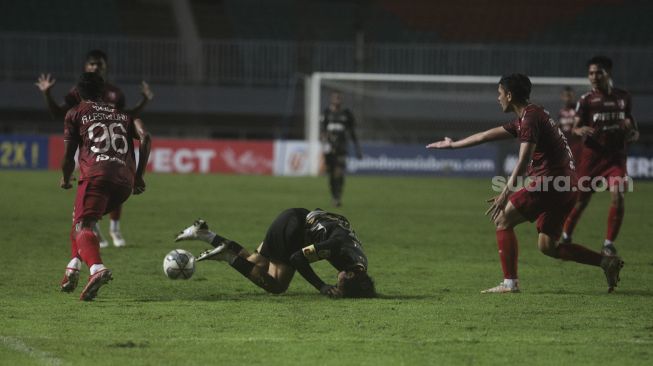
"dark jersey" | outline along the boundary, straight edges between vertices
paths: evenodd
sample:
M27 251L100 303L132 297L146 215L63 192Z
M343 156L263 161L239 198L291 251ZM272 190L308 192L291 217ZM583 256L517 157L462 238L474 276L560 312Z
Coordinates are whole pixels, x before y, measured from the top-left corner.
M504 128L521 142L531 142L537 144L528 171L528 175L532 177L545 176L553 177L558 176L570 176L575 179L575 168L572 154L568 145L566 139L556 123L542 107L530 103L525 109L522 116L504 125Z
M128 186L133 186L136 167L133 140L137 135L132 119L129 115L119 111L110 104L84 101L67 112L64 124L64 140L78 144L79 152L78 158L80 169L80 181L91 179L107 181Z
M311 244L315 246L319 259L327 259L337 270L346 270L358 266L367 269L367 260L359 240L346 219L342 216L328 213L320 217L309 227L306 223L306 217L310 211L303 208L293 208L282 211L270 226L262 245L260 254L267 258L290 264L290 258L293 254Z
M573 134L572 131L574 125L576 113L576 109L574 108L564 107L559 110L558 116L558 120L559 126L565 137L571 149L576 166L578 166L580 160L583 142L581 137Z
M626 160L626 147L627 133L625 123L626 117L632 120L631 109L631 97L629 93L621 89L613 88L610 94L605 94L597 89L583 95L577 103L577 115L580 119L579 126L588 126L595 129L595 134L586 138L583 153L583 159L588 159L588 162L609 162L625 166Z
M106 103L111 104L119 110L123 110L125 107L125 97L122 91L117 87L109 83L105 83L104 94L103 92L102 100ZM64 98L65 103L69 109L77 105L81 102L81 98L78 91L74 86Z
M326 212L316 216L312 221L308 223L307 238L307 242L313 244L318 258L325 259L331 263L334 267L340 271L350 270L355 267L360 267L367 270L368 264L366 256L363 251L361 243L348 220L343 216L333 213Z
M346 109L334 112L327 108L324 111L320 118L320 125L321 131L326 140L327 148L327 153L342 155L346 155L348 147L348 134L354 138L355 134L354 130L355 124L354 116L350 110Z

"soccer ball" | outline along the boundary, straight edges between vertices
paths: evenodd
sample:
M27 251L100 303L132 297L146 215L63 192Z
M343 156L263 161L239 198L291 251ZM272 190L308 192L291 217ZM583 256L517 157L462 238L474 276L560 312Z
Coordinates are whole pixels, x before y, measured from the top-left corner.
M163 262L163 269L166 276L171 279L187 279L191 278L195 270L195 257L188 251L181 249L175 249L166 255Z

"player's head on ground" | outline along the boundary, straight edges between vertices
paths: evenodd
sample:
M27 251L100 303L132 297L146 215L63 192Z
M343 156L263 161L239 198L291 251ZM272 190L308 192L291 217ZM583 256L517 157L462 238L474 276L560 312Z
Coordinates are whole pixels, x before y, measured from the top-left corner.
M575 101L575 93L572 87L568 86L566 86L562 89L561 94L561 100L562 102L566 107L570 107L574 105Z
M341 292L343 298L375 298L377 295L374 282L365 269L360 267L357 267L350 270L338 272L338 288Z
M99 74L102 78L106 78L108 59L106 53L102 51L97 49L93 49L87 53L84 66L84 72L94 72Z
M338 91L332 91L330 94L330 107L333 109L339 109L342 103L342 94Z
M593 88L606 89L608 88L610 81L612 69L612 61L610 58L603 56L595 56L590 59L586 62L588 69L588 78Z
M515 106L520 106L527 105L529 100L532 86L530 79L526 75L518 73L515 73L503 76L499 81L498 92L498 101L504 113L508 113L514 111Z
M84 100L100 100L102 96L104 88L104 80L98 73L92 72L85 72L80 75L77 85L77 88L81 98Z

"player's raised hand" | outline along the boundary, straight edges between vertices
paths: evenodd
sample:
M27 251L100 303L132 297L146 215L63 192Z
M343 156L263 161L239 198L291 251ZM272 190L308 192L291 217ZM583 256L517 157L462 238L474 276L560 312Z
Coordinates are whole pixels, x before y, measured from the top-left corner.
M135 177L133 192L134 195L142 194L145 190L146 185L142 177Z
M452 147L453 140L449 137L445 137L443 140L431 143L426 146L427 149L451 149Z
M147 82L143 81L142 80L141 87L141 92L142 94L148 101L153 99L154 95L150 88L149 84Z
M56 83L56 79L52 78L50 73L46 74L41 74L36 83L35 84L39 89L42 92L46 92Z

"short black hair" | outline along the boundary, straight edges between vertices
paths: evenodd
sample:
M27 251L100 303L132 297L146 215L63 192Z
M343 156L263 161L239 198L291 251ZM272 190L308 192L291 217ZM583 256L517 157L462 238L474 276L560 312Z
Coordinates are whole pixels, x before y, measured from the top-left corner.
M571 86L564 86L563 91L568 92L572 92L573 94L574 90Z
M506 91L511 93L514 101L522 103L526 103L529 99L532 86L530 79L526 75L519 73L514 73L512 74L503 76L500 80L499 83L503 88Z
M613 72L612 71L612 66L613 64L611 59L605 56L599 55L593 57L587 61L586 66L589 68L590 65L597 65L609 73Z
M88 52L86 56L86 61L93 59L102 59L106 62L108 63L108 58L105 52L101 50L97 49L93 49Z
M341 290L344 298L373 298L377 297L374 281L366 272L358 272L355 276L348 278L343 281Z
M83 72L79 78L77 85L77 89L79 93L81 98L87 100L96 100L100 99L103 93L104 87L104 81L102 77L98 74L93 72Z

